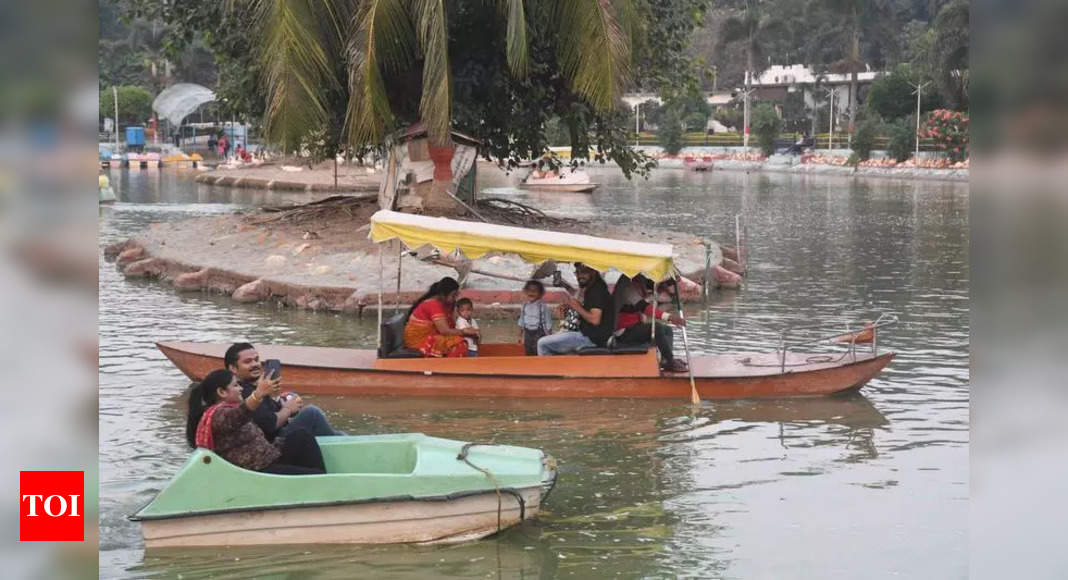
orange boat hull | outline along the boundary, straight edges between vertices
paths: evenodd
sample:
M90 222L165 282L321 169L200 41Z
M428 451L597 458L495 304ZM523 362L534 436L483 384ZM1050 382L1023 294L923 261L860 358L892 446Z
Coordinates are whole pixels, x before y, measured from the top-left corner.
M258 345L260 359L277 358L283 362L283 383L286 389L311 394L363 396L559 398L689 398L690 388L687 374L660 374L654 352L636 355L526 357L513 355L513 345L483 345L484 357L460 359L378 359L371 350ZM893 357L893 353L848 355L832 362L827 355L790 354L786 373L781 371L777 354L739 354L693 357L696 387L702 399L727 399L820 396L858 389L879 373ZM191 380L197 380L221 366L226 344L183 343L157 343L158 348Z

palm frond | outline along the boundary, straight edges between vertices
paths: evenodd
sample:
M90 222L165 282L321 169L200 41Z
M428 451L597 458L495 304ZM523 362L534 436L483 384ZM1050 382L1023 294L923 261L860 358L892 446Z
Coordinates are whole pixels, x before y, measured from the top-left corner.
M629 79L631 67L631 43L627 31L631 25L620 20L628 15L618 10L611 0L558 0L555 13L555 26L559 33L559 44L558 48L562 71L576 92L583 97L597 110L604 111L612 109L621 95L623 86Z
M364 0L353 15L347 48L349 88L350 92L346 120L347 141L354 146L378 143L383 138L393 116L382 73L402 70L413 62L415 53L413 45L414 31L403 0Z
M507 57L510 69L514 75L521 78L526 76L529 68L526 15L524 0L500 0L499 6L507 22L506 35Z
M430 141L437 145L443 145L449 141L451 118L451 94L446 13L443 0L419 0L416 7L416 16L417 30L423 57L422 94L420 104L420 115L427 129Z
M289 152L297 147L301 138L310 127L323 127L328 117L325 92L340 85L333 68L331 49L339 41L323 23L330 18L326 12L328 3L321 0L260 0L253 3L254 23L263 39L259 53L267 97L265 112L265 135L269 141L282 145Z

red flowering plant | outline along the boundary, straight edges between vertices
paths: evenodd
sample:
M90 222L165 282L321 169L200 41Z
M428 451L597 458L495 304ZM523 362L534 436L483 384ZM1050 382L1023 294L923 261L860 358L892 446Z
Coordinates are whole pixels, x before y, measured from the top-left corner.
M968 157L968 126L969 120L967 114L945 109L937 109L929 113L921 131L920 137L934 140L939 149L946 152L951 161L956 162L962 161Z

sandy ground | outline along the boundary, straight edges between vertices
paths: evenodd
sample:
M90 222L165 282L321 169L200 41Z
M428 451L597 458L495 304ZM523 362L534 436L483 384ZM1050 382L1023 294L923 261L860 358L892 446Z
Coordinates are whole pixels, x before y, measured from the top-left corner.
M284 164L291 167L296 165L290 165L284 162L271 162L256 166L242 166L231 169L223 165L204 175L230 176L251 179L261 179L265 181L281 181L328 185L334 185L334 167L332 162L328 161L319 164L310 169L304 164L301 171L286 171L280 168ZM377 190L383 172L359 165L337 165L338 183L340 189L364 188Z

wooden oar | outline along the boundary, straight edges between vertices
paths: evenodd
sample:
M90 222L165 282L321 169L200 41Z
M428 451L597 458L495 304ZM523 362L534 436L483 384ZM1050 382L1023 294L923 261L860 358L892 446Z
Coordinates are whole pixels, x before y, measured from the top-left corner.
M692 365L684 314L680 297L680 284L678 279L676 278L674 297L675 304L680 318L683 324L680 327L682 331L690 384L691 388L691 402L696 407L702 405L696 388Z

